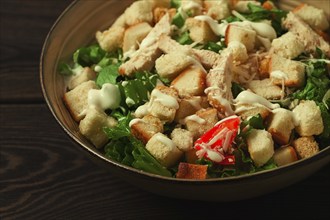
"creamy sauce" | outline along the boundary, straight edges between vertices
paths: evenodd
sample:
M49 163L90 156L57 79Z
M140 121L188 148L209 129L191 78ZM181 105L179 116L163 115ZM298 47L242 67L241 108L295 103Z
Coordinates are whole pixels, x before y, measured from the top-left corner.
M131 127L135 124L141 122L143 122L143 120L138 118L134 118L136 119L132 119L129 123L129 127Z
M136 104L134 100L129 97L128 96L125 100L126 104L129 106L134 106L132 105Z
M102 67L98 65L97 64L94 68L95 73L96 72L100 72L102 69Z
M172 149L176 148L176 146L172 140L167 137L163 134L162 133L158 133L154 135L156 139L157 140L166 146Z
M136 109L134 113L136 117L142 118L143 117L148 114L149 114L148 108L148 104L150 103L146 103L146 104L140 106Z
M109 83L105 83L100 90L95 89L91 89L88 93L88 105L91 106L95 106L100 108L104 110L109 109L115 109L119 107L121 98L120 93L120 92L117 86Z
M195 114L193 115L187 116L185 119L185 123L188 119L189 120L199 123L197 124L205 124L206 122L206 120L202 118Z
M287 74L279 70L275 70L277 71L273 71L270 73L270 77L273 78L279 79L282 80L287 80L288 78Z
M220 24L215 20L209 16L205 15L198 15L200 16L195 16L194 19L195 19L207 22L211 29L216 35L221 36L225 36L225 33L228 26L228 24L224 23L220 23Z
M250 3L254 5L259 5L259 6L261 5L260 2L254 1L240 1L236 3L234 7L234 9L240 12L245 13L250 12L249 7L248 9L248 4Z
M169 95L163 93L157 89L154 89L151 94L151 98L149 103L149 107L151 106L153 102L159 102L163 105L170 108L178 109L179 107L179 105L177 99Z
M245 90L247 91L243 91L240 93L239 94L234 101L237 104L235 105L240 105L244 104L253 105L259 104L264 106L268 108L269 109L273 109L280 108L280 105L278 104L273 104L266 99L252 92Z

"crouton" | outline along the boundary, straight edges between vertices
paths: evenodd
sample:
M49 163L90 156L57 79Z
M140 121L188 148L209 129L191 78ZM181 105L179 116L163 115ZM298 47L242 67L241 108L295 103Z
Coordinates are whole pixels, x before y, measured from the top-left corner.
M196 112L196 114L189 116L185 118L185 123L187 130L191 132L193 136L194 140L196 140L203 134L214 126L218 121L217 110L213 108L209 108L207 109L202 109Z
M279 99L284 96L280 87L276 85L272 84L272 83L271 79L267 78L266 79L260 80L253 80L247 83L246 87L258 95L270 100L275 100Z
M222 55L226 53L231 53L233 57L233 60L238 63L244 63L248 58L248 54L245 45L238 41L233 41L228 44L227 48L222 51Z
M181 7L184 12L188 13L193 17L202 14L202 4L203 0L181 0Z
M284 27L296 35L300 41L304 44L305 50L305 51L310 52L316 52L316 48L320 48L329 58L330 56L330 45L320 36L307 24L299 17L293 13L289 12L285 20L282 22Z
M170 8L171 4L171 0L147 0L152 6L152 8Z
M171 83L171 87L175 88L178 92L180 97L184 97L197 96L204 95L204 90L206 86L206 72L199 67L194 65L191 66L187 68L176 77Z
M81 133L83 135L94 144L96 148L100 148L106 144L108 140L108 137L103 130L104 127L109 127L111 128L116 126L117 125L117 121L113 118L109 116L106 115L103 111L98 109L98 108L93 107L89 107L87 111L86 115L84 119L80 121L79 126L79 130Z
M136 50L138 48L138 44L144 39L151 30L153 28L146 22L143 22L136 24L126 29L123 40L123 52L126 52L132 49Z
M98 43L102 49L108 52L110 52L122 47L125 29L126 28L124 28L120 26L112 26L114 27L110 27L108 30L102 31L104 32L97 31L95 36Z
M154 66L156 59L161 55L161 51L158 48L158 40L160 36L165 35L170 35L171 31L171 27L169 15L167 13L152 29L148 34L142 41L139 48L133 55L129 60L122 64L119 68L119 72L121 75L132 76L135 72L142 71L147 71L151 70Z
M285 145L289 143L290 137L293 129L295 128L293 116L292 112L286 109L282 108L278 108L278 109L273 110L273 114L268 119L268 124L269 124L267 129L268 131L272 136L274 141L278 143L278 144Z
M138 23L145 22L152 24L153 18L153 12L152 14L153 5L151 4L147 1L135 1L126 9L124 13L125 17L126 23L128 26L134 25Z
M150 153L153 156L164 166L168 168L174 166L179 160L182 156L183 152L178 149L175 145L171 139L170 139L165 135L161 133L156 133L158 134L153 135L146 145L146 148Z
M278 166L283 166L291 163L298 160L297 154L295 150L292 146L283 146L285 147L281 147L275 150L274 156L273 156L275 164Z
M94 71L89 67L84 67L80 73L74 76L73 76L68 85L68 89L71 90L73 89L84 82L90 81L91 80L95 80L96 76L96 72Z
M297 125L295 129L300 136L307 136L318 135L322 133L324 129L324 127L323 123L320 109L313 100L304 100L306 101L301 101L292 111Z
M191 179L197 179L199 180L206 179L207 173L207 165L201 165L185 163L182 162L179 164L178 171L176 174L176 178Z
M90 80L79 85L72 90L69 90L71 91L65 93L63 98L64 102L71 114L75 121L79 121L85 116L87 108L88 108L88 92L92 89L97 89L97 86L94 81Z
M176 77L185 69L190 65L194 63L194 60L190 56L185 53L179 51L176 53L169 53L161 56L156 60L155 65L156 70L158 74L162 77L167 79L172 80Z
M158 23L164 15L168 13L172 19L174 17L176 13L176 9L174 8L169 9L167 8L162 7L158 7L153 10L153 19L154 23Z
M259 67L259 77L262 79L269 78L269 71L270 59L269 57L265 57L265 58L261 60Z
M130 123L131 132L136 138L140 140L145 144L149 141L151 137L157 133L162 133L163 131L163 124L160 120L160 119L151 115L147 115L140 119L133 119Z
M208 108L209 106L209 104L206 97L204 96L194 96L192 97L182 98L179 103L179 107L177 111L176 112L175 118L175 122L181 123L182 119L183 119L188 116L191 115L195 114L197 111L203 108Z
M225 1L224 1L205 0L204 1L204 7L206 11L206 14L211 17L215 20L221 20L229 16L230 14L230 9L228 3Z
M221 58L220 54L214 52L209 50L192 49L189 45L182 45L177 42L170 37L168 36L161 36L159 39L159 48L165 53L178 53L178 50L180 53L184 53L190 56L196 57L202 64L206 69L210 69L216 62L218 60Z
M249 153L255 165L259 167L263 165L268 162L271 157L273 156L274 152L274 145L271 134L264 130L261 130L253 129L247 138L248 150Z
M304 52L304 46L302 42L300 41L296 35L289 31L278 38L274 39L271 44L271 52L288 59L292 59L295 58L303 52Z
M310 157L314 155L319 152L319 147L317 142L315 141L313 136L304 137L301 137L295 140L294 140L292 144L296 151L299 157L300 158L302 159Z
M270 113L271 109L275 109L280 107L280 105L278 104L273 104L266 99L248 90L247 90L240 92L236 98L234 99L235 113L241 116L245 119L250 116L253 116L259 113L264 120Z
M171 138L174 143L178 148L180 150L184 152L186 152L192 149L193 147L193 137L190 131L183 129L179 128L175 128L172 132L171 134Z
M218 36L216 35L215 34L209 25L206 21L200 20L193 18L187 18L185 24L187 28L189 31L189 35L191 39L195 42L201 43L205 43L211 41L213 42L218 40Z
M206 81L207 89L204 91L207 95L210 105L217 109L222 116L223 117L232 115L234 113L232 109L231 104L233 98L231 90L231 72L232 58L231 54L229 54L220 58L209 72L206 77Z
M195 164L198 159L199 159L196 153L196 149L192 148L191 150L185 152L185 161L188 163Z
M270 61L269 67L270 79L272 80L273 84L278 85L280 86L284 84L285 86L292 87L300 87L304 84L305 80L305 67L303 63L301 62L292 60L273 54Z
M269 109L264 106L260 105L246 104L237 104L239 105L235 105L235 114L240 115L243 120L247 120L250 117L255 116L259 114L264 119L266 119L270 114L271 113Z
M256 39L256 32L250 29L240 26L232 24L229 24L226 30L225 37L225 42L227 46L228 46L230 42L235 41L237 41L245 45L246 48L248 52L250 52L254 50Z
M295 14L298 16L313 28L313 29L326 30L329 28L329 23L326 15L324 11L324 10L315 7L307 4L301 4L301 5L294 9L293 12Z
M179 102L178 93L174 88L170 88L165 86L157 86L152 92L150 98L150 100L148 106L148 112L152 115L156 117L157 117L164 122L172 122L174 119L176 111L179 107L178 100Z
M234 10L235 10L242 13L249 13L250 11L248 7L248 5L249 3L254 5L261 6L261 3L257 1L252 0L251 2L251 0L247 1L248 0L240 0L236 2L237 3L232 6L234 6Z

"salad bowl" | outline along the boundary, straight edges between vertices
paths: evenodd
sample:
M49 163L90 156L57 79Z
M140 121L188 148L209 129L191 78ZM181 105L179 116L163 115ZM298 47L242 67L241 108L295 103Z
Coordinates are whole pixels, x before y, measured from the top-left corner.
M276 169L261 171L256 173L230 177L201 180L179 179L148 173L119 163L106 157L103 153L92 145L79 131L77 122L73 119L63 101L63 96L66 91L66 83L62 75L58 74L58 66L62 60L70 60L75 50L83 45L88 45L93 39L97 31L106 29L114 22L133 1L129 0L122 1L112 0L105 1L74 1L70 5L61 15L57 20L51 29L45 41L40 62L40 78L43 94L47 104L57 123L62 127L64 131L77 147L80 150L102 167L108 170L129 183L148 191L157 194L175 198L209 201L231 201L247 199L272 192L296 183L309 176L330 162L330 146L323 149L314 156L296 161L290 164L275 168ZM285 10L290 10L299 5L300 1L280 1L279 6ZM327 1L310 1L310 4L326 9ZM329 16L329 9L326 14Z

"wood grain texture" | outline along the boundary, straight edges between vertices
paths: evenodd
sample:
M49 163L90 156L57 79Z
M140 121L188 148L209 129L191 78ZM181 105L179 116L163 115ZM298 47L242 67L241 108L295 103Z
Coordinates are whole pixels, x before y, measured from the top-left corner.
M63 0L59 1L55 0L28 0L1 0L0 15L0 73L0 102L14 103L21 102L41 102L42 100L39 79L39 60L43 43L51 27L57 18L72 0Z
M328 212L330 189L329 165L325 167L307 179L294 185L270 194L249 200L227 203L203 202L179 200L162 197L143 191L127 183L90 161L69 139L64 132L56 123L44 104L25 105L1 105L1 118L0 163L1 167L0 174L0 216L4 219L136 219L144 218L149 219L155 218L159 219L174 218L179 216L192 218L203 217L206 210L228 210L221 216L238 217L254 211L256 216L271 212L273 216L279 216L284 212L297 217L313 216L318 217L326 216Z
M290 217L305 219L323 219L330 215L328 209L330 202L330 164L305 180L286 188L270 194L249 200L227 203L204 202L179 200L158 196L139 189L91 162L67 136L53 118L43 101L39 83L39 60L42 44L50 28L62 11L72 0L0 0L0 219L106 219L207 219L206 213L211 213L213 219L269 218L285 219Z

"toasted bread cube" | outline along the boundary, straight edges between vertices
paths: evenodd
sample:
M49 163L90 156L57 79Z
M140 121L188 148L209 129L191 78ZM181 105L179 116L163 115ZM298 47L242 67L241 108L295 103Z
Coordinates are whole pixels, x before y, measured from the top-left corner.
M124 28L120 26L113 26L103 32L97 31L95 36L97 41L102 49L108 52L110 52L122 47L125 29L126 28Z
M245 63L243 62L247 61L248 57L247 49L246 49L245 45L238 41L231 41L228 45L226 49L222 51L222 54L228 52L232 54L233 58L233 60L240 63Z
M123 52L126 52L132 49L134 49L134 50L138 48L138 44L144 39L151 30L153 28L146 22L142 22L137 24L136 24L126 29L123 40Z
M278 109L273 110L273 114L268 119L269 123L267 131L272 135L274 141L278 143L278 144L285 145L289 143L290 137L293 129L295 128L293 116L292 112L286 109L282 108L278 108Z
M175 118L175 122L181 122L181 120L190 115L192 115L196 113L199 110L203 108L208 108L209 106L207 99L207 97L203 96L194 96L192 97L182 98L179 104L179 108L176 112Z
M206 10L207 13L206 14L211 17L215 20L221 20L229 16L230 16L230 10L228 2L224 1L205 0L204 1L204 6Z
M278 38L274 39L271 44L271 51L276 54L283 57L288 59L292 59L304 52L304 46L303 44L296 35L289 31Z
M189 31L189 35L191 39L195 42L204 43L211 41L213 42L218 40L218 36L214 33L209 25L206 21L200 20L193 18L187 18L185 24L187 27Z
M203 0L181 0L181 6L182 10L189 13L193 17L202 14L203 4Z
M192 164L181 162L179 165L177 175L176 173L176 178L191 179L197 179L199 180L206 179L207 173L207 165L202 165Z
M274 55L271 56L269 67L270 78L275 85L281 85L284 83L285 86L292 87L300 87L304 84L305 78L305 67L303 63L298 61L291 60L274 54Z
M189 116L185 118L185 123L187 130L191 132L193 136L194 140L196 140L207 131L213 127L218 121L217 110L213 108L209 108L207 109L202 109L196 112L196 114Z
M267 78L266 79L260 80L253 80L247 83L247 88L249 89L258 95L263 97L269 100L275 100L279 99L283 96L281 88L279 86L272 84L271 79Z
M274 156L273 156L275 164L278 166L283 166L291 163L298 160L297 154L295 150L292 146L285 146L280 148L279 148L275 150Z
M180 97L182 97L199 96L204 95L204 91L206 87L206 72L199 67L197 67L193 65L189 67L182 72L173 81L172 80L171 87L175 88L178 92Z
M191 133L187 130L179 128L175 128L172 132L171 134L171 138L174 143L178 148L180 150L184 152L186 152L192 149L193 147L193 137Z
M154 9L155 8L170 8L171 4L171 0L148 0Z
M254 129L247 138L248 150L249 153L252 159L256 166L260 167L261 166L268 162L271 157L273 156L274 152L274 145L271 134L268 132L264 130L260 130Z
M148 107L148 112L152 115L159 118L161 120L165 122L172 122L174 119L176 112L176 111L179 107L178 100L179 102L178 93L174 88L170 88L165 86L158 86L152 91Z
M172 80L180 74L180 73L194 62L192 58L185 53L181 52L177 52L175 53L171 53L163 55L158 58L155 63L155 67L157 72L161 77L166 78L170 80Z
M88 107L88 92L92 89L97 89L97 86L94 81L90 80L79 85L72 90L69 90L71 91L65 93L63 99L71 114L75 121L80 121L85 115L85 113Z
M196 153L196 149L192 148L191 150L185 152L185 159L187 163L195 164L198 159L199 159Z
M225 38L225 42L227 46L228 46L230 42L237 41L245 45L246 48L248 52L250 52L254 50L256 39L256 32L250 29L235 25L231 24L229 24L226 30Z
M300 158L302 159L310 157L314 155L319 152L319 147L317 142L315 141L313 136L310 136L306 137L301 137L295 140L294 140L292 144L296 151L299 157Z
M330 44L327 42L318 34L306 23L298 16L292 12L289 12L286 17L286 18L282 23L283 26L291 32L295 34L304 45L305 49L306 52L315 53L317 48L321 49L329 58L330 56Z
M153 18L153 14L152 12L153 8L153 4L149 4L151 3L147 1L134 1L125 11L124 13L126 22L127 25L130 26L143 22L148 22L146 23L152 24Z
M169 14L172 19L174 17L176 13L176 9L174 8L170 8L170 9L162 7L158 7L153 10L153 19L154 23L158 23L161 19L166 13L170 13Z
M93 107L89 107L91 108L88 108L87 113L84 119L80 121L79 126L79 130L87 139L91 141L96 148L100 148L106 144L108 140L108 137L103 130L104 127L114 127L117 125L117 121L113 118L109 116L106 115L103 111Z
M140 119L133 119L130 124L131 132L137 139L141 140L145 144L149 141L151 137L157 133L162 133L163 131L163 124L160 120L160 119L151 115L147 115Z
M73 89L84 82L90 81L91 80L95 80L96 76L96 72L94 71L89 67L84 67L82 71L77 75L73 76L73 77L70 81L68 85L68 89L71 90Z
M260 63L259 70L259 77L262 79L269 78L269 72L270 68L269 67L270 63L270 59L271 58L267 57L263 59L262 59Z
M329 27L329 23L326 15L324 10L315 7L307 4L301 4L301 5L294 9L293 12L308 24L314 29L323 30L327 30ZM328 6L330 6L329 3Z
M300 136L307 136L318 135L322 133L324 129L324 126L322 118L320 109L313 100L308 100L304 101L301 101L298 106L297 106L292 110L294 117L298 124L295 128L295 129Z
M257 105L247 104L240 104L235 106L235 114L236 114L242 117L243 120L245 120L249 118L250 117L260 114L263 119L266 119L270 113L270 110L264 106L260 105L256 106Z
M239 1L234 1L234 10L235 10L242 13L249 13L250 11L248 7L249 2L250 3L257 6L261 6L261 3L257 1L253 0L237 0Z
M183 152L178 149L171 139L170 139L165 135L161 133L156 133L158 134L153 135L146 145L146 148L150 153L153 156L164 166L169 168L170 167L174 166L179 160L183 154Z

